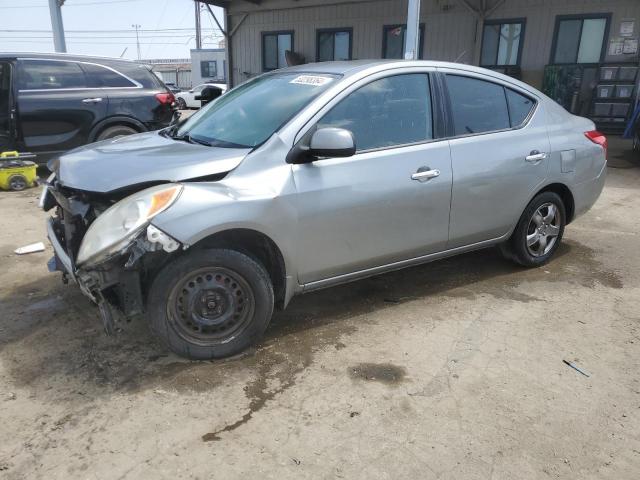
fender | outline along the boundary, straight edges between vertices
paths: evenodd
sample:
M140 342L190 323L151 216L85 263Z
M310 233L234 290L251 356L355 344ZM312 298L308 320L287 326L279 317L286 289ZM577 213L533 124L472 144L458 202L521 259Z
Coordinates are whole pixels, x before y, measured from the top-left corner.
M148 131L148 128L140 121L132 117L121 115L116 116L112 116L104 119L97 123L91 130L89 134L88 141L90 143L95 142L99 132L105 128L115 125L126 124L138 130L139 133Z

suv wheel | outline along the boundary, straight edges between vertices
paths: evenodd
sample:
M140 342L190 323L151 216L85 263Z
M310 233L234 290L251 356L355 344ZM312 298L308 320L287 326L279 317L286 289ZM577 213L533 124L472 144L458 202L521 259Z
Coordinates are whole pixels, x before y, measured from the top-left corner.
M148 300L148 314L151 328L175 354L195 360L202 360L226 357L240 352L260 339L267 327L273 313L274 299L273 288L268 274L263 266L244 254L229 249L207 249L193 251L175 260L163 268L153 281Z
M523 266L534 267L542 265L548 261L558 248L562 238L566 221L566 210L562 199L556 194L552 192L543 192L535 197L526 208L521 217L515 230L510 239L503 247L503 251L512 259Z
M187 109L187 105L184 99L179 97L179 98L176 99L176 103L179 110L185 110Z
M99 141L114 138L120 136L125 136L135 134L139 132L133 128L125 125L116 125L105 128L96 138L96 141Z

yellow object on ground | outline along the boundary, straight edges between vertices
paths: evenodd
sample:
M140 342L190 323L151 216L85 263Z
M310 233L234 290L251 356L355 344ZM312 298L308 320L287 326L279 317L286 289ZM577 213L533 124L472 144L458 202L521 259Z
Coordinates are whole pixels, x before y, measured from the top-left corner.
M7 190L19 191L36 185L37 175L36 169L37 167L35 163L24 158L35 158L34 154L21 154L15 151L0 152L0 189Z

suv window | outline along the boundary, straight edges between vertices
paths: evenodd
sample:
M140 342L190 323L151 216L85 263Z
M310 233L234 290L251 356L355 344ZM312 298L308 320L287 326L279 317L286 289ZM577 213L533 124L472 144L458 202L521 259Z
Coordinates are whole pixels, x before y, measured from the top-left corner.
M462 135L507 129L511 127L504 88L500 85L491 82L469 77L454 75L447 75L446 80L450 98L455 130L455 135Z
M35 60L24 60L20 62L19 89L25 90L42 89L55 89L88 88L87 78L77 62L63 61Z
M81 66L88 76L89 82L92 87L97 87L118 88L137 87L134 83L119 73L115 71L100 65L84 63Z
M357 151L422 142L433 138L433 132L431 106L429 78L427 74L404 74L384 78L372 82L353 92L334 107L318 122L318 127L338 127L348 129L354 134Z
M508 88L505 88L507 99L510 119L512 128L522 125L535 105L535 101Z

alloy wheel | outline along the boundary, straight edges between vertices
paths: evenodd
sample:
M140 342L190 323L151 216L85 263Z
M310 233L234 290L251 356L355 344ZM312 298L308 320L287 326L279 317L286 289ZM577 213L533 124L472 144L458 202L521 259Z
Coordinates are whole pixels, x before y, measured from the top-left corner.
M535 257L540 257L546 255L554 247L560 233L561 225L561 215L557 206L553 203L547 202L538 207L531 218L527 229L526 242L527 249L530 254Z

